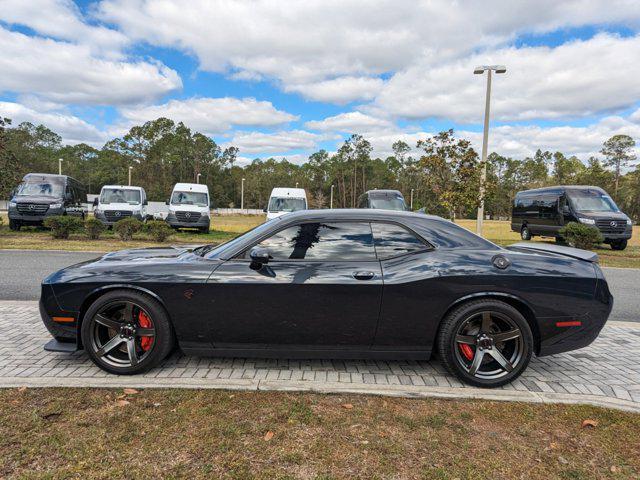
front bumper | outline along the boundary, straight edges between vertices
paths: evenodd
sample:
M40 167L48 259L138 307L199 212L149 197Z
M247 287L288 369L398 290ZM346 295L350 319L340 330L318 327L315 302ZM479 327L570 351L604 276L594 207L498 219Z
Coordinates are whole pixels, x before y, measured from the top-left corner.
M632 236L632 227L630 226L624 231L626 232L618 233L614 233L603 231L601 231L602 234L604 238L605 242L612 240L619 240L630 239Z
M76 312L69 312L63 311L57 306L56 302L44 297L39 300L39 310L41 318L45 326L55 340L65 343L77 343L77 316ZM43 290L51 287L47 285L43 285ZM65 319L65 322L60 322L59 319ZM72 321L66 321L71 318L75 319Z
M9 207L8 216L10 220L18 221L24 224L42 224L45 218L52 216L56 216L63 215L65 211L64 208L60 208L54 209L49 208L44 214L27 214L18 212L17 208L14 207L10 208Z
M104 225L111 226L115 225L119 220L127 218L134 218L143 221L144 219L140 212L135 212L131 215L123 216L117 219L108 219L103 212L97 213L94 212L94 217L103 223Z
M171 227L178 228L200 228L205 227L209 228L210 224L210 217L205 215L201 215L196 221L182 221L177 218L172 212L167 215L166 221Z

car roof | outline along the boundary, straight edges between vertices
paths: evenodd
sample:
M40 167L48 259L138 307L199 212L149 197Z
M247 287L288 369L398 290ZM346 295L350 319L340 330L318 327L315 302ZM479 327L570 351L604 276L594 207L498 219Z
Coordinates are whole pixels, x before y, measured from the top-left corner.
M401 221L422 220L428 219L432 220L445 221L442 217L406 211L402 211L379 209L350 208L348 209L322 209L300 210L285 214L282 218L289 220L306 219L304 220L359 219L384 220L397 220Z
M388 194L394 195L398 195L402 196L401 192L397 190L385 189L376 189L372 190L365 191L365 195L377 194L386 195L390 195Z
M104 185L102 188L102 189L106 188L121 189L140 190L142 190L142 187L138 186L134 186L116 185Z
M175 183L173 190L190 191L198 192L207 193L209 192L207 184L180 183Z
M516 195L523 194L550 193L557 193L568 190L596 190L604 192L602 188L597 186L583 185L561 185L557 186L551 186L534 189L519 191Z
M271 196L284 196L304 198L306 197L306 193L304 189L300 188L276 187L271 191Z

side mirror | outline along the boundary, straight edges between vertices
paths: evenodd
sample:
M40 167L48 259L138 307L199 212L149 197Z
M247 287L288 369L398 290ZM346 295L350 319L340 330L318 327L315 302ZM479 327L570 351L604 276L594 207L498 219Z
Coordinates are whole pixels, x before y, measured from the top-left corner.
M165 205L169 205L169 200L166 200L165 203Z
M99 202L99 200L97 196L96 198L94 198L93 202L93 206L98 206Z
M253 247L250 252L250 257L252 265L259 267L269 262L270 255L267 249L259 247Z
M263 212L266 213L267 213L267 207L265 207L264 209L263 207Z
M209 207L210 209L214 209L215 208L214 203L213 201L209 203Z
M566 215L567 215L571 213L568 205L565 204L562 208L562 213Z
M143 202L143 205L148 205L148 200L145 198Z

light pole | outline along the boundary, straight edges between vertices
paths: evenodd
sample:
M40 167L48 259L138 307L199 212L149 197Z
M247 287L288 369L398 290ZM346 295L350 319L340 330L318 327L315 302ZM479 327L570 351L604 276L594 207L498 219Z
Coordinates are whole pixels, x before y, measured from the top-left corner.
M483 166L481 172L479 194L479 205L477 215L477 234L482 236L484 213L485 189L487 170L487 155L488 139L490 108L490 104L492 73L501 74L506 73L506 67L499 65L485 66L479 66L474 69L474 74L482 75L486 70L487 74L487 80L486 95L482 152L482 160Z
M411 189L410 196L410 209L413 210L413 203L414 189Z
M62 165L63 159L61 158L58 159L59 169L59 175L62 175Z
M298 182L295 183L295 188L298 188Z
M241 210L244 210L244 186L245 178L242 178L241 181Z
M133 166L129 166L128 169L128 185L131 186L131 180Z
M333 206L333 202L334 190L334 186L332 183L330 190L330 207L332 210Z
M198 173L197 176L197 184L201 183L200 182L201 173Z

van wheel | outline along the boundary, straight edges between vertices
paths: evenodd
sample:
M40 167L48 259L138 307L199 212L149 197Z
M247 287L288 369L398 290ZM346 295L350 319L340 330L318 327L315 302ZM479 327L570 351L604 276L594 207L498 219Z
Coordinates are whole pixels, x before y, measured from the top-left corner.
M9 226L10 230L15 231L20 231L21 225L22 224L18 221L10 219L9 222Z
M618 240L612 241L610 245L611 245L612 250L624 250L627 246L627 242L629 242L625 239L621 239L623 240Z
M531 240L532 236L528 226L526 226L526 225L522 227L521 232L521 238L524 240Z

